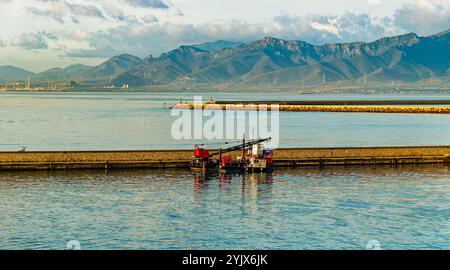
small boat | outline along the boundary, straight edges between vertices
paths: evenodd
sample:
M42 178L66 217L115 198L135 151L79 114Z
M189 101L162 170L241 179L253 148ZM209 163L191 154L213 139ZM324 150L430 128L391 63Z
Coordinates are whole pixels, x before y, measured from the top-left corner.
M246 164L245 169L250 172L265 172L272 171L273 167L272 150L265 149L261 149L261 144L256 144L258 145L253 145L252 152L248 156L247 160L248 160Z

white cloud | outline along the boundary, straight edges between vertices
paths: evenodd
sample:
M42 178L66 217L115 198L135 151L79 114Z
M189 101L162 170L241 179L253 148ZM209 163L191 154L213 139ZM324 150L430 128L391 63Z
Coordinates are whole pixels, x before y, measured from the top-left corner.
M438 32L450 28L450 2L447 0L416 0L415 2L407 4L395 11L394 18L394 23L399 27L407 31L422 34L428 34Z
M42 32L39 32L35 33L25 33L15 37L10 41L10 45L17 47L20 47L24 49L44 49L48 48L48 45L46 39L47 34Z
M391 34L387 29L385 23L372 18L366 14L346 13L340 16L328 15L321 15L313 14L305 16L292 16L288 14L283 14L275 17L272 23L265 27L265 34L290 39L297 39L317 44L336 42L367 41L373 40L381 37L385 35Z
M130 24L137 23L138 23L138 20L136 16L134 15L127 15L124 20L128 23Z
M107 15L118 21L123 21L125 18L125 14L123 10L115 6L110 4L106 4L104 7L105 12L106 10Z
M76 29L72 31L63 31L55 33L56 35L61 37L63 39L77 41L82 41L86 40L88 36L88 32L84 30L80 29Z
M149 24L153 23L158 22L158 18L154 15L152 14L148 14L143 17L142 16L142 21L147 24Z
M381 0L367 0L367 3L370 5L380 5L381 4Z

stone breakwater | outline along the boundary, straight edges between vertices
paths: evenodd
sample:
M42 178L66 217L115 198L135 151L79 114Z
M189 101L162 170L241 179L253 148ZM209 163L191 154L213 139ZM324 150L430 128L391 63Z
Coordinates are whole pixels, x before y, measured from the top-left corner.
M188 168L193 154L193 150L158 150L154 151L76 151L64 152L60 151L46 152L0 152L0 170L48 170L71 169L118 169L141 168ZM424 147L369 147L347 148L298 148L278 149L274 150L274 165L278 167L313 166L338 165L369 165L388 164L392 165L403 164L447 163L446 155L450 153L450 146L426 146ZM240 155L240 150L230 154L235 156Z
M295 112L342 112L365 113L404 113L427 114L450 114L450 106L413 106L391 105L289 105L277 104L278 111ZM207 103L203 104L185 103L178 103L172 107L178 109L187 109L192 110L196 109L209 110L258 110L270 111L272 109L270 105L262 104L223 104Z
M247 101L223 100L214 100L208 101L208 103L219 104L269 104L292 105L340 105L344 106L351 105L416 105L450 105L450 99L433 100L429 99L423 100L412 99L408 100L378 100L369 99L365 100L273 100Z

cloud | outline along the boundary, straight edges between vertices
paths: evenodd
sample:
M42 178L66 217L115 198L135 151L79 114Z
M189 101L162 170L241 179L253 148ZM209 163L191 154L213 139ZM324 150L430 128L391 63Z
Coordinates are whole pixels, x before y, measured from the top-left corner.
M122 0L122 1L127 3L132 6L137 7L151 8L160 9L168 9L169 7L164 1L160 0Z
M394 34L390 32L388 27L390 23L389 21L373 19L367 14L346 13L342 16L338 17L336 21L336 25L338 32L339 41L371 41L387 35L391 35Z
M415 32L421 34L428 34L438 32L450 28L450 2L447 0L442 1L434 0L417 0L413 3L407 4L396 10L394 17L394 23L399 27L409 32Z
M64 14L60 12L58 12L54 10L50 10L40 9L33 7L26 7L26 12L30 13L37 16L48 17L52 18L53 19L57 22L60 23L64 23L63 16Z
M118 21L124 21L125 19L125 14L123 10L115 6L108 4L107 4L103 7L106 12L107 15L114 19Z
M288 14L284 14L274 17L273 22L265 27L265 34L275 36L287 39L294 39L301 40L316 44L340 42L363 41L368 41L376 39L391 33L386 28L385 22L380 22L372 18L367 14L357 14L348 12L340 16L311 14L304 16L292 16Z
M86 39L89 44L90 49L79 49L67 51L67 55L71 57L96 57L100 58L109 57L117 54L128 53L144 57L150 54L160 54L176 47L182 44L190 44L209 41L218 39L239 40L249 40L259 38L264 34L263 28L237 20L225 23L207 24L198 25L166 22L168 23L160 23L156 22L151 24L138 23L123 25L103 31L89 33Z
M36 33L25 33L15 37L10 41L10 45L17 47L20 47L24 49L47 49L48 45L46 39L47 34L43 32L38 32Z
M134 24L139 22L139 20L136 16L132 14L126 15L122 8L121 9L115 6L110 4L107 4L102 7L105 11L107 16L108 16L116 21L129 23L130 24ZM158 20L156 16L152 14L148 14L141 18L142 22L149 24L152 23L157 22Z
M299 39L313 43L317 43L334 42L338 40L338 30L335 24L336 17L329 17L318 15L309 15L301 17L297 16L292 16L287 13L274 17L272 22L264 27L264 31L266 35L269 35L287 39Z
M84 57L103 58L126 52L131 52L134 54L140 54L145 55L145 52L149 53L149 44L153 44L153 50L161 44L160 42L155 43L154 38L161 32L154 28L146 28L139 24L130 25L126 24L104 31L92 32L87 34L86 40L89 44L89 49L76 49L67 51L67 55L71 57Z
M91 5L73 4L66 2L65 3L73 15L83 16L88 17L100 18L104 19L105 18L102 12L98 7Z
M142 21L147 24L149 24L153 23L158 22L158 18L154 15L152 14L148 14L143 17L142 16Z
M51 18L57 22L62 24L65 22L64 19L65 16L71 16L72 22L79 23L78 16L98 18L101 19L105 19L103 13L97 6L91 5L86 5L74 3L69 3L68 1L56 0L37 0L43 2L50 2L50 8L38 8L34 6L25 7L25 11L33 15L38 16Z
M67 30L54 33L57 37L58 36L63 39L77 41L82 41L86 40L88 36L88 32L84 30L80 29L76 29L74 30Z
M88 34L86 33L88 32L78 29L76 30L71 33L71 37L72 37L79 40L85 40Z
M73 16L72 15L71 19L73 23L78 24L80 23L80 20L77 18Z
M57 41L55 40L59 40L58 36L54 33L43 31L41 31L37 33L43 36L47 39Z

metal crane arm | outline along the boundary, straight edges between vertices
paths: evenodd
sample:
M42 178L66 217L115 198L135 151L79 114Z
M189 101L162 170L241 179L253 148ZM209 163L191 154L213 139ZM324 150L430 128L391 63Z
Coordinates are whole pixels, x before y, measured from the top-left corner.
M229 148L221 149L221 152L222 154L225 153L243 149L248 147L251 146L267 141L271 139L271 137L268 138L252 140ZM219 154L220 152L215 152L210 154L213 156Z

